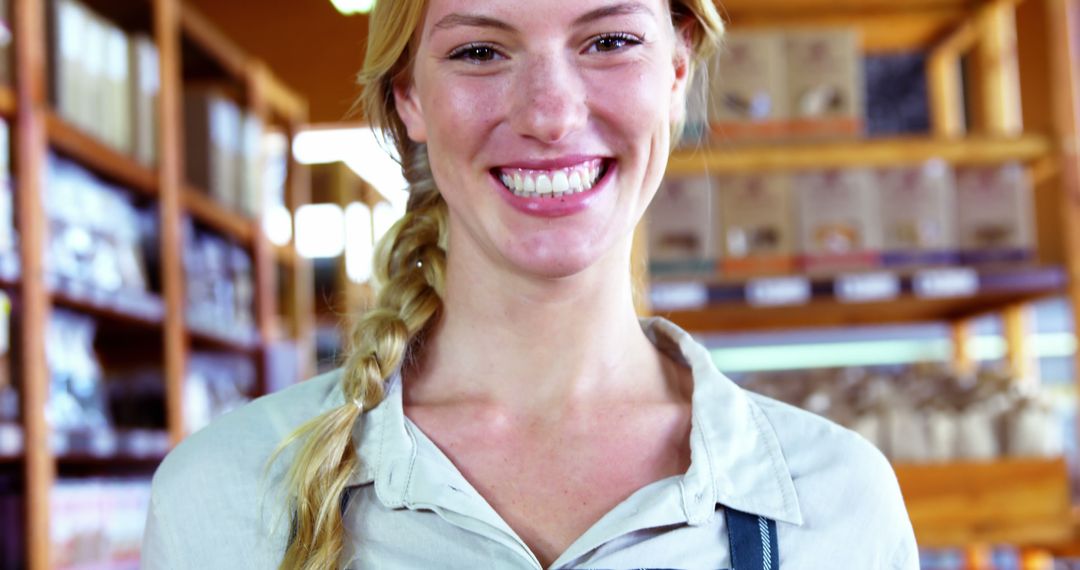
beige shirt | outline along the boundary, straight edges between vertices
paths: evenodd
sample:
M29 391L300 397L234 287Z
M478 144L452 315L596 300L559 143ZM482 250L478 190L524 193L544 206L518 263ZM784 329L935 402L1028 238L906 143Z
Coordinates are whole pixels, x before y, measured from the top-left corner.
M657 481L636 491L587 530L549 567L554 568L643 568L730 569L724 506L776 520L781 569L918 569L918 551L895 476L885 457L861 437L818 416L741 389L716 370L709 352L688 334L661 318L642 320L643 329L656 346L693 370L691 465L685 474ZM343 402L337 371L263 398L225 416L180 444L156 472L142 562L143 568L208 569L276 568L285 544L289 516L282 509L282 461L264 472L267 457L281 440L308 419ZM390 380L386 399L358 421L361 468L351 479L345 516L348 538L342 568L542 568L533 553L422 431L404 415L399 376Z

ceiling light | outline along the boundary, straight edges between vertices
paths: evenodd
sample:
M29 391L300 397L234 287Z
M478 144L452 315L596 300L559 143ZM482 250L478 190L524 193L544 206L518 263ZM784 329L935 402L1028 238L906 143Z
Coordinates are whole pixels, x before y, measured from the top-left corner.
M340 13L344 15L365 14L370 12L374 6L376 0L330 0L333 5Z

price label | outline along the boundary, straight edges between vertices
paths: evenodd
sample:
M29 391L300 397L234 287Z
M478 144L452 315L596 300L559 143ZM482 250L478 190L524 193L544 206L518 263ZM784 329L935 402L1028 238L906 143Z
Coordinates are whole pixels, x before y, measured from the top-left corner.
M926 298L970 297L979 291L979 282L978 273L972 268L951 268L926 270L916 273L913 280L913 289L916 296Z
M654 310L667 311L702 308L708 304L708 292L706 284L690 282L683 282L679 283L657 283L652 286L650 293L650 300Z
M867 273L863 274L850 274L838 276L834 284L834 291L837 298L840 302L855 303L881 301L894 299L900 295L900 282L898 277L891 273Z
M752 280L746 284L746 300L752 306L766 307L771 306L784 306L804 304L808 303L811 297L811 286L809 280L804 277L785 277L781 278L767 278Z

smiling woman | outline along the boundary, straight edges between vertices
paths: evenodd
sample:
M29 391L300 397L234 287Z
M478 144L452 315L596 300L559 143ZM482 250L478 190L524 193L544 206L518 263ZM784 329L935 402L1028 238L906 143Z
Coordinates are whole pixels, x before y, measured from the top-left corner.
M629 270L632 234L661 181L673 138L683 120L688 77L718 44L723 27L711 0L401 0L376 4L362 80L365 116L396 143L410 195L406 216L381 241L374 270L381 285L376 308L360 317L344 368L243 408L186 441L171 454L155 477L154 500L142 563L149 568L739 568L915 568L918 556L895 478L883 456L855 435L814 416L741 390L716 370L706 350L668 321L636 318Z

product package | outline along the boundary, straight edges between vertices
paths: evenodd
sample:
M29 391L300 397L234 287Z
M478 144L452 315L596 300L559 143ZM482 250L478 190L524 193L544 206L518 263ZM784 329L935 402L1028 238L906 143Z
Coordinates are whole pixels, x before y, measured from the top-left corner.
M865 111L865 84L861 53L861 38L856 28L816 28L785 31L784 39L786 47L788 103L791 119L788 130L792 136L815 138L854 137L863 133Z
M137 208L128 193L102 181L74 162L50 154L46 162L46 178L45 207L50 226L48 248L46 252L46 277L51 289L61 291L72 297L96 304L110 306L149 318L160 318L163 314L163 307L159 296L150 291L151 280L145 252L157 230L157 219L153 210Z
M94 340L97 328L92 318L62 310L53 310L47 331L46 348L51 380L46 415L54 431L53 448L59 454L72 452L107 455L115 452L117 445L111 425L106 391L103 382L103 371L94 349Z
M886 267L915 267L954 264L958 259L958 240L956 231L955 180L951 166L941 161L932 161L921 165L883 169L877 173L883 234L883 262Z
M0 119L0 279L13 281L18 278L20 270L18 247L18 241L14 221L14 184L11 172L11 165L10 126L6 120Z
M151 166L157 164L158 128L157 106L160 94L160 73L159 52L152 39L145 35L135 35L130 38L129 47L129 67L132 74L129 84L131 91L129 96L132 103L130 125L131 150L136 160L145 165Z
M797 198L801 249L800 265L804 271L814 273L827 273L875 268L880 266L882 245L880 211L874 173L868 169L849 169L798 173L792 177L793 192Z
M784 174L746 174L720 176L717 180L721 222L718 234L722 256L722 273L724 277L738 278L791 273L794 269L795 247L790 177Z
M720 143L750 140L774 139L783 135L785 124L790 115L789 108L787 58L784 35L780 31L760 30L756 31L730 31L725 36L724 45L710 66L710 93L709 116L713 140Z
M189 219L186 223L185 230L184 262L187 278L187 319L189 328L204 334L243 344L252 344L257 338L254 315L254 282L253 265L249 254L241 248L213 234L199 231Z
M50 494L51 529L50 534L52 560L54 568L66 570L89 568L107 568L111 570L138 570L141 545L151 494L150 479L111 480L101 479L77 480L62 479L56 483Z
M247 356L223 353L193 353L189 360L187 376L185 380L185 426L190 434L206 426L215 418L250 401L256 389L256 371L253 360Z
M970 264L1017 263L1032 260L1035 252L1035 242L1032 187L1023 166L1017 163L1011 163L999 166L958 167L956 175L959 237L963 263Z
M651 203L647 220L650 272L655 277L708 277L714 275L717 255L714 246L714 205L715 189L713 180L707 176L667 178Z
M187 181L225 207L238 211L240 205L236 182L239 178L238 157L240 156L242 117L239 107L219 88L199 86L186 89L184 95L185 157Z

